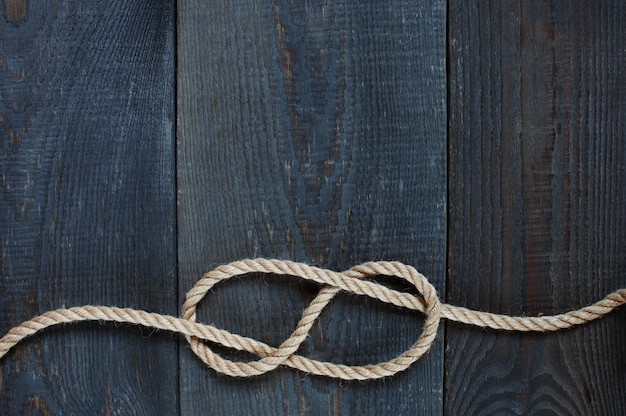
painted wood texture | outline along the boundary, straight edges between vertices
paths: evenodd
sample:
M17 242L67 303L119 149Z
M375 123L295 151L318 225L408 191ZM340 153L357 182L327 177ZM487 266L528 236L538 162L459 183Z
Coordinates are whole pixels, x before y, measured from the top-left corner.
M530 315L559 313L588 304L626 284L626 136L625 9L623 2L554 2L536 1L498 2L453 0L449 6L449 230L447 300L452 303L494 312ZM626 311L619 311L599 322L570 331L549 335L511 335L475 330L458 325L447 325L445 404L446 414L520 414L619 415L626 409Z
M144 2L107 1L34 2L5 0L0 15L0 333L48 309L85 304L127 305L165 313L177 313L177 295L175 237L174 139L173 135L174 99L173 3L168 1L153 2L146 8ZM0 374L0 415L116 414L175 414L177 410L177 344L167 335L151 336L133 328L77 324L73 327L50 330L19 346L2 363Z
M225 0L179 2L178 80L179 268L181 295L207 270L218 264L246 257L263 256L298 260L340 270L369 259L396 259L417 265L444 292L446 168L445 79L445 3L441 1L353 1L319 2L297 1L258 2ZM442 413L443 337L439 339L428 357L391 381L342 382L312 377L285 368L250 380L232 380L203 367L188 349L181 350L181 414L438 414ZM342 295L325 312L300 352L308 357L350 364L385 361L402 352L417 339L422 323L420 316L357 297ZM268 276L250 276L215 287L199 314L198 319L278 346L294 328L303 309L319 289L314 285Z
M585 305L626 284L626 232L625 11L621 2L487 1L291 1L255 2L242 0L131 2L3 0L0 11L0 332L47 309L91 303L133 307L176 315L184 294L206 270L230 260L259 256L293 259L339 270L367 260L402 260L421 269L450 303L495 312L532 315L557 313ZM204 367L175 336L132 328L83 324L50 330L16 348L0 366L0 414L464 414L622 414L626 404L626 313L621 310L592 325L553 335L510 335L447 324L432 351L406 372L386 380L363 383L329 381L284 369L250 380L233 380ZM387 360L407 348L420 335L420 316L344 294L324 313L300 353L311 358L356 364ZM275 276L245 276L214 288L200 308L199 319L277 345L286 338L318 286ZM216 349L228 357L244 360L255 357ZM177 118L177 156L172 128ZM390 278L383 282L406 289Z

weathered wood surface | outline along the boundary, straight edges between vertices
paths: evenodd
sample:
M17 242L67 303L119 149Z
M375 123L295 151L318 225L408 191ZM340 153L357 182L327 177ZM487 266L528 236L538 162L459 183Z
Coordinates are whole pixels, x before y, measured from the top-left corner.
M5 0L0 11L0 332L4 334L9 328L43 311L64 306L103 304L139 307L171 314L177 311L175 234L174 141L173 135L174 101L173 2L152 2L149 8L140 3L101 1L34 2ZM175 414L177 410L177 344L167 335L153 336L148 340L139 330L83 324L45 332L11 352L2 363L0 373L0 415L117 414Z
M559 313L588 304L626 284L626 113L625 31L626 9L623 2L533 1L501 2L453 0L449 6L449 227L447 300L452 303L499 313L532 315ZM626 406L626 311L619 311L599 322L570 331L549 335L509 335L471 329L457 325L447 325L445 405L447 415L507 414L622 415Z
M302 261L340 270L369 259L396 259L417 265L443 293L445 249L446 146L445 103L445 3L441 1L254 2L230 1L180 1L178 19L178 72L179 273L181 296L203 272L220 263L253 256L277 257ZM188 349L181 349L181 414L440 414L442 410L443 342L441 337L427 357L409 370L392 379L370 382L342 382L319 378L284 369L249 380L232 380L203 367ZM301 351L307 357L351 364L363 364L391 359L415 341L421 329L419 316L360 298L343 295L325 312ZM303 308L318 290L315 286L267 276L245 278L216 287L208 297L198 319L277 346L292 331Z
M175 2L47 2L3 1L0 19L0 332L46 309L90 303L110 304L175 314L184 294L208 268L236 259L259 256L293 259L340 270L366 260L395 259L418 266L450 303L495 312L532 315L562 312L585 305L626 284L626 222L625 6L618 2L366 1L323 2L222 0L178 2L178 51L173 50ZM18 347L0 366L0 414L582 414L620 415L626 407L626 313L621 310L594 324L554 335L510 335L447 324L444 367L443 335L428 355L406 372L388 380L360 383L326 380L284 369L250 380L232 380L206 368L170 335L110 326L84 325L48 331ZM339 296L322 318L300 352L312 358L357 364L386 360L404 350L418 337L421 322L416 315L353 296ZM215 287L200 308L199 319L276 345L286 338L318 286L287 278L248 276ZM174 76L178 81L178 162L174 154ZM229 357L253 359L217 349Z

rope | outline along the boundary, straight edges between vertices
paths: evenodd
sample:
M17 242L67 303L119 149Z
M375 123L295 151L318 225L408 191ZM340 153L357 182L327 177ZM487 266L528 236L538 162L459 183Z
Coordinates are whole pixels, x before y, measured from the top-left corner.
M559 315L535 317L516 317L476 311L441 303L434 288L425 277L412 267L399 262L368 262L343 272L336 272L300 263L273 259L255 259L234 262L217 268L205 274L187 294L180 318L133 309L102 306L83 306L46 312L11 329L0 341L0 360L16 345L24 339L50 326L81 321L104 321L135 324L157 329L170 331L184 335L194 352L204 363L218 372L235 377L249 377L269 372L282 365L316 375L351 380L365 380L391 376L406 369L428 351L435 339L441 318L476 326L508 331L531 332L544 332L561 330L597 319L626 303L626 289L619 289L592 305ZM390 361L364 366L351 366L313 360L296 354L321 312L340 290L377 299L383 302L424 313L426 317L421 335L409 349ZM208 291L221 281L249 273L264 273L293 276L319 283L324 286L304 311L294 331L279 347L272 347L262 342L207 325L196 322L196 308ZM396 291L362 278L380 275L395 276L405 280L414 286L421 296ZM257 355L260 360L249 362L236 362L223 358L211 350L206 341Z

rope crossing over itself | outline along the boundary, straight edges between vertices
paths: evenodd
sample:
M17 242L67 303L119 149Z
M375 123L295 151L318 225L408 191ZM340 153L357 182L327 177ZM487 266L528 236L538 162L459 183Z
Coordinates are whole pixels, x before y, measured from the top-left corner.
M441 318L492 329L525 332L546 332L564 329L600 318L626 302L626 289L619 289L592 305L559 315L536 317L515 317L476 311L441 303L434 288L423 275L410 266L399 262L372 262L361 264L341 273L289 261L270 259L255 259L234 262L217 268L205 274L187 294L180 318L133 309L102 306L85 306L49 311L11 329L0 341L0 360L22 340L50 326L81 321L107 321L132 324L179 333L185 336L195 354L206 364L218 372L235 377L248 377L262 374L284 365L309 373L333 378L366 380L390 376L406 369L428 351L434 341ZM401 307L419 311L426 315L422 334L408 350L390 361L366 366L351 366L313 360L296 354L321 312L340 290L359 295L363 295ZM207 325L196 322L196 307L210 289L219 282L237 276L255 272L293 276L323 284L318 294L304 311L294 331L279 347L272 347L262 342ZM362 278L379 275L394 276L404 279L415 287L421 296L396 291ZM260 360L249 362L233 362L220 356L211 350L205 341L257 355Z

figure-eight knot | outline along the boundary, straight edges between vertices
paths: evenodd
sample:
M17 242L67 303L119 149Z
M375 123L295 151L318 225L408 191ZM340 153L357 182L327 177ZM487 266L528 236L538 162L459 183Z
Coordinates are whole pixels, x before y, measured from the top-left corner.
M204 363L220 373L236 377L248 377L262 374L284 365L312 374L349 380L365 380L391 376L406 369L428 351L435 340L441 317L467 324L501 330L548 332L567 328L599 318L626 302L626 289L619 289L592 305L560 315L536 317L515 317L476 311L441 303L434 288L425 277L411 266L398 262L367 262L340 273L300 263L274 259L248 259L220 266L204 275L187 294L182 310L182 318L126 308L102 306L85 306L49 311L11 329L0 341L0 360L22 340L50 326L81 321L107 321L136 324L152 328L171 331L184 335L194 352ZM426 315L421 335L409 349L390 361L364 366L350 366L314 360L296 354L321 312L340 290L359 295L364 295L397 306L419 311ZM317 295L305 309L295 329L281 345L276 347L208 325L196 322L196 308L209 290L220 281L250 273L261 273L293 276L323 284ZM405 280L414 286L420 295L400 292L363 278L380 275L394 276ZM212 351L206 341L229 348L258 355L259 360L250 362L235 362L224 358Z

